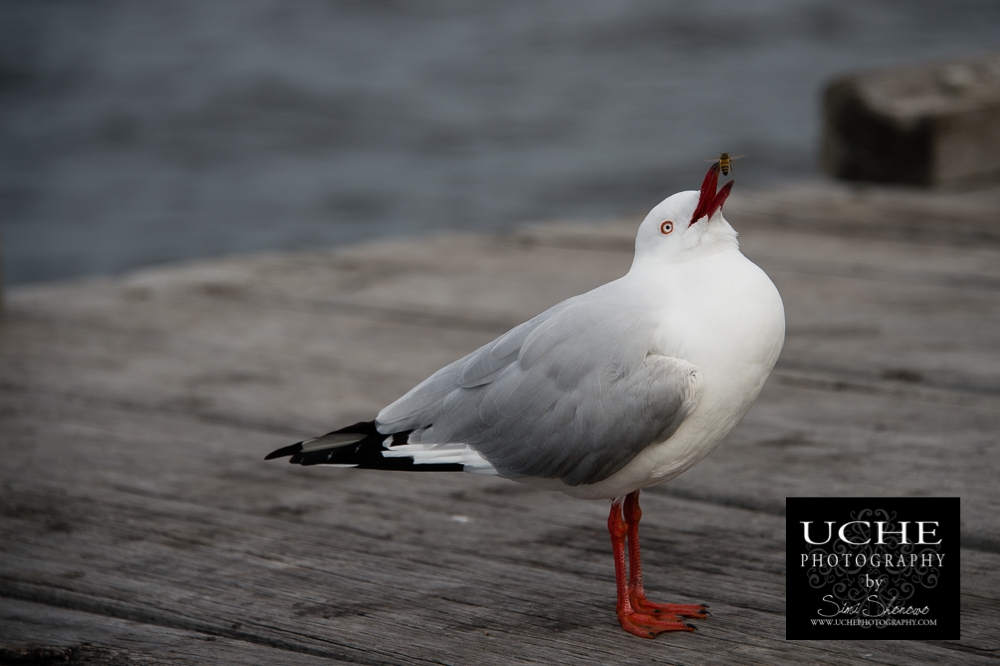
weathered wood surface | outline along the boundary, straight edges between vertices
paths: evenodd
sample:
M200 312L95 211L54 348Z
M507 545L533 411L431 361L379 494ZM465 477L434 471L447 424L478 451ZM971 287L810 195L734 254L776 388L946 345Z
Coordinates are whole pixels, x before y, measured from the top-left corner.
M119 279L13 289L0 332L0 484L0 663L63 655L78 663L362 663L366 664L669 663L689 664L996 663L1000 655L1000 456L997 452L1000 412L1000 197L986 192L956 202L947 195L801 188L734 198L727 210L747 254L768 271L784 297L788 320L787 347L758 403L721 449L676 481L644 494L644 552L652 597L712 605L698 633L638 640L620 631L613 616L614 586L604 503L580 502L495 478L300 468L261 460L264 453L297 437L371 415L433 370L563 298L619 276L628 268L636 220L606 225L544 225L497 237L463 236L375 243L338 252L215 260L153 270ZM957 495L963 499L963 640L923 642L789 642L784 640L784 497L797 495ZM884 226L850 213L865 199L888 210ZM976 220L956 219L956 211L977 210ZM806 220L795 229L795 208Z

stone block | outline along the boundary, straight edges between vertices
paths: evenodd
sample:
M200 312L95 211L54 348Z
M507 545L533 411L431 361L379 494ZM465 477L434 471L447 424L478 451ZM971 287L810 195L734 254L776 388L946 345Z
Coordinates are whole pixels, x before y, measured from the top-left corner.
M824 92L824 126L822 144L822 163L826 173L841 179L917 185L921 186L966 185L1000 181L1000 52L957 61L883 69L846 75L830 83Z

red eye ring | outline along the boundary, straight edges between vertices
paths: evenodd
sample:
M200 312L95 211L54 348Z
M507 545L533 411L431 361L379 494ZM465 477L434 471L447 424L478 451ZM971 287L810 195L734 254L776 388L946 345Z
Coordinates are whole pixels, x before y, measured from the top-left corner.
M674 224L671 220L667 220L662 222L660 226L660 230L661 234L665 235L670 234L674 228Z

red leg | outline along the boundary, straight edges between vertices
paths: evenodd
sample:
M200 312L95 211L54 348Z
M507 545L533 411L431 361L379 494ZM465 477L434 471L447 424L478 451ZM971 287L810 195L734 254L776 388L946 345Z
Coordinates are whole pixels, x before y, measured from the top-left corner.
M608 527L614 552L617 595L617 616L623 629L639 637L652 638L660 632L681 630L692 631L694 627L681 621L680 617L664 614L655 617L647 613L638 611L632 605L626 563L625 542L630 528L623 517L621 502L613 502L609 516Z
M642 579L639 534L639 524L642 514L639 504L640 491L636 490L625 497L623 505L624 517L627 527L629 577L628 582L630 603L632 608L645 614L656 616L663 614L668 615L701 619L707 617L707 606L696 604L665 604L652 602L647 599L644 590Z

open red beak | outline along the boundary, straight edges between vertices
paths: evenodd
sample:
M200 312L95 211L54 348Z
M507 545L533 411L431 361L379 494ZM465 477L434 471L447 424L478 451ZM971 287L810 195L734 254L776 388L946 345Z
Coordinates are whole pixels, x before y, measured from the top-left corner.
M715 213L719 211L730 194L734 181L727 182L717 193L719 170L719 165L716 161L709 169L702 183L699 201L689 225L692 225L703 217L711 218Z

